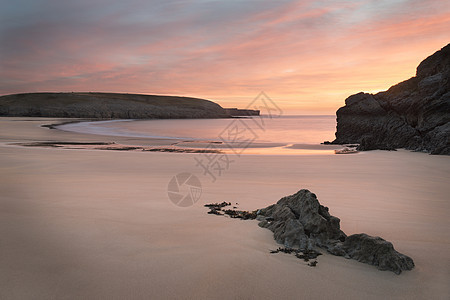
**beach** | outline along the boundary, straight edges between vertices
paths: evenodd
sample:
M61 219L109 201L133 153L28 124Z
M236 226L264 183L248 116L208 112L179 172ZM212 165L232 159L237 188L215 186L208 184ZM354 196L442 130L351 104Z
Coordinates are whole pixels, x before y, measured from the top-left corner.
M201 154L28 147L13 144L46 141L94 142L113 142L125 145L170 146L174 140L92 135L45 128L39 126L67 121L67 119L33 118L0 118L0 299L108 299L112 298L149 299L330 299L448 299L450 275L450 201L450 158L406 151L373 151L342 155L309 153L300 155L244 154L233 158L234 162L213 182L195 163ZM301 189L308 189L316 194L321 204L329 207L331 214L340 218L342 230L348 234L364 232L391 241L396 250L413 258L416 267L399 275L365 264L328 254L323 250L315 267L284 253L270 254L271 250L279 247L270 231L259 227L257 221L242 221L207 214L206 203L229 201L241 209L252 210L265 207ZM169 200L167 190L169 181L180 172L191 172L201 180L202 196L192 207L180 208Z

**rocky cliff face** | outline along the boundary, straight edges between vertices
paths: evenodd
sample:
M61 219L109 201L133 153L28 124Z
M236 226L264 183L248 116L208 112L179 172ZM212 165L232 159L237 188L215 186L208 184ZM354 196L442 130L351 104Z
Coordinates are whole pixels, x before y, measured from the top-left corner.
M224 109L219 105L211 101L194 98L167 96L128 94L102 93L28 93L3 96L0 97L0 116L54 117L107 119L112 118L122 119L177 118L217 118L229 116Z
M450 155L450 146L449 142L450 132L450 44L449 44L421 62L417 69L416 76L410 79L393 86L389 90L375 94L359 93L348 97L345 101L345 106L340 108L337 112L337 128L335 144L360 143L359 150L372 150L376 149L391 150L398 148L405 148L411 150L428 152L432 154L441 154Z

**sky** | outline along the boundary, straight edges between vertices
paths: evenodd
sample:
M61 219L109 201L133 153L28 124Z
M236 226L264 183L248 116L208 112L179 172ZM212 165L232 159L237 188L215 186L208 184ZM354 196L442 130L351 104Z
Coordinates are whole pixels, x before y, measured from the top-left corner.
M450 42L450 1L436 0L275 1L249 0L186 0L182 1L110 0L0 0L0 95L27 92L55 92L88 91L178 95L210 99L226 107L245 107L263 90L285 113L304 114L334 114L348 96L358 92L378 92L415 75L417 65L424 59Z

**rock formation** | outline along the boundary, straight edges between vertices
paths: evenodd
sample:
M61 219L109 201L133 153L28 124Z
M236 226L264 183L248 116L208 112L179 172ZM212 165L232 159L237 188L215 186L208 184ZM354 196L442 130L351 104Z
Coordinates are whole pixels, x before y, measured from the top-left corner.
M345 101L345 106L340 108L337 112L337 128L335 144L359 143L359 150L372 150L376 149L391 150L398 148L404 148L416 151L424 151L433 154L441 154L450 155L450 44L449 44L421 62L417 68L416 76L391 87L386 91L375 94L359 93L348 97Z
M277 242L287 247L296 247L309 250L317 246L325 248L332 244L345 240L346 236L340 229L340 220L336 217L330 215L327 207L321 206L315 195L309 191L303 189L293 195L282 198L277 203L272 205L257 212L257 219L260 220L259 226L269 229L274 232L274 237Z
M51 117L78 118L109 119L133 119L172 118L218 118L229 116L221 106L211 101L195 98L131 94L101 93L29 93L0 96L0 116Z
M404 270L411 270L414 266L413 260L409 257L396 251L391 243L379 237L373 237L366 234L355 234L346 238L344 242L339 242L327 249L329 253L336 255L354 259L360 262L366 263L377 266L379 270L390 270L399 275Z
M260 110L245 109L231 108L224 108L227 113L231 116L259 116L260 114Z
M399 274L404 270L411 270L414 266L413 259L396 251L391 243L379 237L372 237L366 234L355 234L347 237L345 233L340 230L340 219L329 214L328 208L321 205L317 199L316 195L304 189L295 194L282 198L275 204L263 209L257 210L256 219L260 221L259 226L270 229L273 233L276 241L288 248L295 248L308 251L318 247L325 249L332 254L354 259L366 263L377 266L381 270L389 270Z

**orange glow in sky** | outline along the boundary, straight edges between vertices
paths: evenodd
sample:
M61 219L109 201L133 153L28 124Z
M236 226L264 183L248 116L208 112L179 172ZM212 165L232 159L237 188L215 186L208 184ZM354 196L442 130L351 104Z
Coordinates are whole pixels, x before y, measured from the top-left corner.
M225 107L244 107L263 90L285 113L302 114L332 114L343 104L346 97L359 91L376 92L414 76L417 65L424 59L450 42L450 1L417 0L305 1L216 1L202 0L180 1L113 1L99 0L61 1L22 0L11 1L0 11L0 94L45 91L95 91L179 95L198 97L213 100Z

